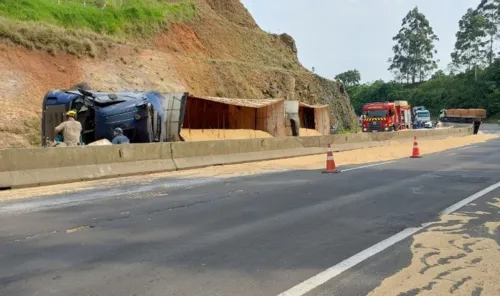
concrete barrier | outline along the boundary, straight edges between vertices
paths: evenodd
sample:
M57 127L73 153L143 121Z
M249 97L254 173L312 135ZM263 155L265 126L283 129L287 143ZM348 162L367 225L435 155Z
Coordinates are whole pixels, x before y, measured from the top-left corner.
M97 146L54 148L13 149L0 150L0 188L4 189L53 184L65 182L71 182L148 173L177 170L172 159L170 143L163 143L159 144L145 144L110 146Z
M171 143L172 147L172 157L177 169L189 169L216 165L241 163L265 159L274 159L306 155L311 152L292 137L283 137L281 138L252 139L219 141L189 142L181 142Z
M215 165L220 165L286 158L324 153L328 144L333 144L334 151L342 151L389 145L393 140L402 141L412 141L414 134L421 138L439 138L472 134L472 127L463 127L421 131L404 131L392 133L368 133L306 137L294 137L194 142L184 142L82 147L50 148L16 149L0 150L0 189L4 189L106 178L121 176L197 168Z

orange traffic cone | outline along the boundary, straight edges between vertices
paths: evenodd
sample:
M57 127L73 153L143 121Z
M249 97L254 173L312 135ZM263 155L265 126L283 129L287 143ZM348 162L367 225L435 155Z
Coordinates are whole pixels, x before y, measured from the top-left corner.
M414 139L412 155L411 154L410 158L421 158L419 149L416 135L414 138Z
M336 165L334 160L333 155L331 144L328 144L327 160L326 165L326 170L322 172L325 173L338 173L341 172L336 169Z

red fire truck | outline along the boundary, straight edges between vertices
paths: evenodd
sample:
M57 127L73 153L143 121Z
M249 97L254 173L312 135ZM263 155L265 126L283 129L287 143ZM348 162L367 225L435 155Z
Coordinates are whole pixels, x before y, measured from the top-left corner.
M396 101L394 102L382 102L370 103L363 106L362 113L362 127L364 132L389 131L395 131L403 129L411 129L411 107L407 101Z

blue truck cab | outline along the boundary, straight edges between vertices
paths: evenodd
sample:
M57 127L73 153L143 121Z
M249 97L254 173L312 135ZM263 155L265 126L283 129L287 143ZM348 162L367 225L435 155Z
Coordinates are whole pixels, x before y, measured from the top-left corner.
M126 136L130 139L131 143L142 143L159 142L176 140L180 131L187 93L175 93L163 94L153 91L127 91L112 93L78 89L76 90L52 90L46 93L43 101L42 128L42 146L47 146L48 141L52 141L56 138L54 128L65 120L65 113L69 110L77 110L77 119L82 125L82 143L87 144L102 139L113 140L113 130L117 127L122 128ZM173 113L177 114L177 118L167 118ZM175 109L181 112L171 112Z

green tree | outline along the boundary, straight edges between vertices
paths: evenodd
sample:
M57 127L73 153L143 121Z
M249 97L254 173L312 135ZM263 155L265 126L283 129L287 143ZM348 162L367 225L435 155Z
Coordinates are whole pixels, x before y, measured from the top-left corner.
M437 52L435 49L434 42L439 40L433 30L424 14L419 12L418 7L414 7L405 17L402 22L402 27L393 39L396 43L393 48L394 56L389 61L391 64L389 68L390 71L398 70L406 79L414 84L417 80L423 81L428 74L433 70L437 68L437 62L433 57Z
M487 48L487 58L490 66L493 62L495 57L494 46L495 41L497 41L499 37L499 32L498 27L500 24L500 0L481 0L481 2L476 10L481 13L485 16L486 22L487 20L485 31L488 37Z
M359 84L361 77L360 72L356 69L352 70L349 70L345 72L341 73L336 76L335 75L335 79L341 80L346 86L351 86Z
M467 13L462 18L459 22L459 30L456 34L456 40L454 52L451 54L452 62L458 67L465 67L469 70L485 64L488 56L487 52L485 49L486 43L485 39L487 36L487 30L490 24L483 13L479 10L468 9Z
M431 79L438 79L447 75L445 73L443 70L439 70L437 71L432 75Z

